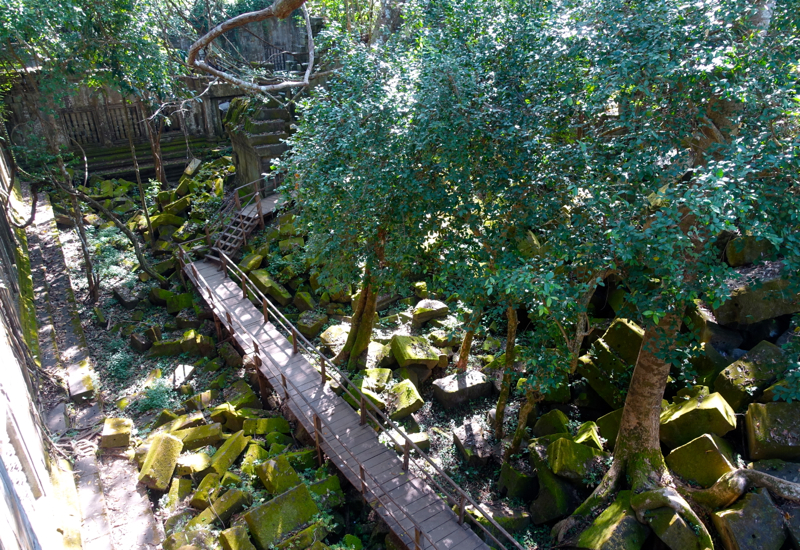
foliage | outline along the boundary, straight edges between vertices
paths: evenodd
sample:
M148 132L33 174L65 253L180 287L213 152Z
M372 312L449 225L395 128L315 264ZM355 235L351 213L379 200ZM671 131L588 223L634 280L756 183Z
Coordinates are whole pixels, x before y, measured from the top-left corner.
M176 405L178 401L174 391L166 381L162 380L157 380L153 385L145 389L141 396L133 405L136 410L142 413L151 410L156 410L169 409Z

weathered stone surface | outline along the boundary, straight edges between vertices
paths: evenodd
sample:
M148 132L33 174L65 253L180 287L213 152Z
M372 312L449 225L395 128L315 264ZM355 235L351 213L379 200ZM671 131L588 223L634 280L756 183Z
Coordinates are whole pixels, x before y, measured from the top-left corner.
M744 235L733 239L729 241L725 249L726 261L732 267L738 267L755 263L762 260L773 260L778 251L776 247L767 239L760 239L754 236Z
M553 473L576 483L587 485L592 484L589 480L590 474L594 471L602 473L605 471L605 459L610 456L595 448L575 442L569 439L561 438L550 444L547 448L547 458L548 464Z
M724 369L715 380L714 389L720 393L735 411L740 412L746 408L756 393L762 391L783 374L789 364L781 349L767 341L762 341L741 358Z
M723 474L736 469L732 446L715 434L705 434L688 443L673 450L665 459L671 471L686 480L705 487L711 487Z
M433 345L439 348L460 346L463 340L464 336L463 332L458 331L450 332L443 329L437 329L428 334L428 339L431 343Z
M167 312L174 315L187 308L191 308L193 304L192 299L192 295L188 293L181 294L173 295L167 299L166 304Z
M492 505L481 503L481 508L498 524L507 532L513 534L523 532L529 527L531 520L530 513L523 509L513 509L504 505ZM465 507L465 519L471 522L479 523L488 531L496 537L501 537L500 531L485 517L483 513L470 504Z
M589 527L581 533L576 546L590 550L638 550L642 547L649 534L648 528L637 521L635 514L630 506L631 491L620 491L617 495L616 500L605 510L599 515Z
M210 466L211 458L210 456L202 452L198 453L194 453L184 454L179 457L176 466L175 474L179 476L184 475L193 475L206 469Z
M293 303L297 309L301 312L309 311L315 309L317 304L309 292L298 292L294 298Z
M191 494L192 488L192 482L190 479L178 478L173 478L169 490L165 507L169 510L173 509L188 496Z
M238 525L222 531L219 536L219 541L223 549L224 550L256 550L250 539L247 527L243 525Z
M778 459L765 459L749 464L748 468L766 473L772 476L795 483L800 483L800 463L788 462Z
M417 298L422 299L427 299L429 295L426 281L422 281L414 283L413 288L414 294Z
M280 305L285 307L291 303L292 297L288 290L279 283L273 280L267 271L262 269L258 269L250 272L249 277L254 284L262 293L276 301Z
M446 317L449 313L449 307L444 303L436 300L422 299L414 308L412 321L413 325L418 327L433 319L440 319Z
M364 397L380 410L386 410L386 401L383 396L367 388L359 388ZM360 409L360 397L356 391L350 386L348 389L350 393L343 393L342 398L349 404L356 409Z
M229 437L222 445L212 457L211 465L203 473L207 474L211 473L215 473L221 476L231 466L246 447L251 438L244 435L243 431L239 431Z
M332 354L337 354L345 344L349 333L350 327L349 325L332 325L321 334L320 337L321 342Z
M429 344L426 338L420 337L394 335L390 343L393 354L397 362L400 367L407 367L411 365L425 365L430 369L438 365L439 359L439 352Z
M180 340L164 340L153 343L148 352L148 357L152 357L175 356L183 353Z
M430 449L430 439L426 432L419 433L404 433L409 440L423 451L426 452ZM390 440L389 439L388 444L393 445L395 450L399 453L404 452L404 447L407 443L404 437L397 431L392 430L388 433L394 438L394 441ZM413 452L413 447L410 448Z
M260 399L255 394L248 384L243 380L237 380L225 393L226 401L238 410L244 408L257 408L261 406Z
M130 346L135 350L142 353L148 350L152 347L152 342L143 335L136 333L132 333L129 338Z
M313 311L304 311L298 319L297 327L301 334L309 339L315 338L321 331L324 325L328 322L329 318L326 314Z
M244 420L243 425L243 430L245 435L261 435L276 432L283 434L290 434L291 430L288 421L281 417L273 417L271 418L257 418Z
M748 493L737 501L732 507L711 514L711 519L726 549L749 550L779 550L784 544L786 537L783 526L783 516L778 508L774 504L766 489L760 488L753 493Z
M132 420L124 418L105 418L100 445L101 448L107 448L126 447L130 444L130 440L133 424Z
M331 508L339 506L345 503L345 496L342 490L339 478L335 475L331 475L321 480L308 485L309 491L320 499L322 505L327 508Z
M702 545L693 527L671 508L664 507L649 511L646 515L646 519L650 527L659 539L671 550L706 550L704 545Z
M119 285L112 289L113 296L125 310L133 310L139 305L141 298L135 294L127 286Z
M245 256L239 264L239 268L246 274L247 274L254 270L259 268L263 260L263 256L256 254L250 254Z
M788 290L789 280L783 277L784 265L780 262L765 262L764 264L749 268L738 268L738 279L728 283L733 289L730 299L714 311L718 322L723 325L736 327L748 325L765 320L800 311L800 301L797 296Z
M791 460L800 458L800 402L789 403L778 402L766 404L753 403L749 406L745 418L745 424L750 458L755 460L768 459L778 459Z
M455 429L453 432L453 439L456 446L467 464L471 467L481 467L486 465L496 449L489 443L491 434L485 433L483 427L479 424L474 422L470 422L465 425Z
M626 319L621 318L617 318L611 324L602 338L606 344L616 355L620 359L627 365L635 365L644 335L644 330L635 323Z
M193 496L190 502L191 506L196 509L201 510L208 508L215 499L221 490L220 480L220 476L215 473L210 473L203 478Z
M574 486L566 480L555 475L550 469L546 461L537 449L537 443L533 442L530 447L530 457L537 474L539 489L536 500L532 503L530 509L533 522L538 525L566 517L572 513L582 500Z
M244 517L258 550L266 550L297 528L309 522L319 511L307 487L301 484L266 503L249 510Z
M660 419L661 424L660 433L660 440L669 447L674 448L684 444L706 433L722 436L736 428L736 418L733 410L718 392L707 396L700 396L668 406L661 414Z
M229 342L226 342L221 345L218 351L219 355L228 367L233 368L238 368L243 366L242 356L237 352Z
M591 352L579 358L577 372L585 378L592 389L611 407L618 408L623 405L629 382L629 377L632 367L626 364L606 343L603 339L599 339L592 345Z
M712 310L708 306L698 300L687 310L686 319L686 326L696 335L699 342L705 344L711 344L715 349L730 352L739 347L743 340L741 334L737 331L726 328L720 325L717 321Z
M285 455L278 455L255 467L255 472L269 493L274 494L280 494L300 484L301 481L297 473L291 465Z
M501 494L509 498L515 498L520 499L526 502L531 501L536 495L538 488L538 480L535 473L527 474L514 468L510 463L507 462L502 465L498 485Z
M464 373L459 373L436 380L433 383L434 397L446 408L452 408L465 403L470 400L486 396L492 393L492 383L484 374L478 371L469 371Z
M578 427L577 432L573 440L577 443L583 444L598 450L603 450L603 446L601 441L598 427L595 422L588 421Z
M248 505L252 503L252 498L250 494L238 489L231 489L226 492L187 524L187 530L195 529L202 526L217 525L228 523L232 516L240 512Z
M568 423L569 419L563 412L558 409L554 409L539 417L531 430L531 434L535 437L540 437L552 434L561 433L569 433Z
M391 396L390 409L390 418L393 420L398 420L406 417L412 414L424 406L424 401L412 381L408 380L403 380L395 385L389 392Z
M222 426L218 423L214 423L206 425L178 430L171 433L182 441L184 450L193 450L210 445L214 445L222 440Z
M152 439L138 478L139 482L154 490L165 491L168 487L184 444L177 437L164 433L159 433Z

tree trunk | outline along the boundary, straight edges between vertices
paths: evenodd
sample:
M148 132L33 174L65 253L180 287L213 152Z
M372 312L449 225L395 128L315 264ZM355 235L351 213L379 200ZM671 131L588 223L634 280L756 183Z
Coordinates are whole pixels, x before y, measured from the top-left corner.
M340 365L345 364L349 366L351 363L351 358L356 347L357 342L363 342L364 337L363 333L368 330L367 338L371 336L374 320L376 296L373 297L372 309L368 323L369 328L362 328L365 318L365 314L369 308L369 297L372 293L372 278L370 269L368 267L365 272L361 291L358 299L354 307L354 312L351 318L351 327L346 342L344 346L333 360L334 364ZM370 341L367 339L367 346Z
M499 441L504 435L503 423L505 414L505 411L510 391L512 371L514 360L514 352L516 336L516 331L518 323L516 309L510 305L507 309L508 328L505 355L505 363L502 384L497 404L494 422L494 430L495 438Z
M71 203L75 222L81 244L81 249L84 261L84 268L88 286L89 299L90 303L94 303L98 301L99 297L99 282L94 273L93 262L88 247L88 243L79 202L76 196L70 195ZM67 189L72 190L73 188L70 175L67 170L61 155L56 154L60 174L64 181Z
M164 124L163 118L160 118L158 123L154 124L150 118L151 114L149 109L146 108L144 101L140 99L138 103L141 109L147 131L147 134L151 149L154 165L155 175L155 179L159 181L163 186L167 183L161 148L160 139Z
M370 283L363 291L366 295L363 309L355 340L349 356L348 365L348 369L354 371L365 368L366 364L366 355L371 338L374 324L376 311L377 293L374 289L374 286Z
M126 106L131 102L124 100L123 106L125 107L126 115L124 118L126 125L126 132L131 152L139 192L143 211L145 217L152 246L155 246L156 238L153 230L146 200L145 192L141 177L135 146L133 140L133 123L130 119L130 113Z
M526 432L527 422L529 416L535 408L537 403L542 399L541 394L537 391L529 384L526 390L526 400L519 413L517 427L515 431L511 445L506 451L504 459L508 461L510 457L518 452L520 448L522 440Z
M456 370L463 373L466 369L473 339L483 313L481 305L477 305L471 315L469 326L459 351L459 357L456 366Z

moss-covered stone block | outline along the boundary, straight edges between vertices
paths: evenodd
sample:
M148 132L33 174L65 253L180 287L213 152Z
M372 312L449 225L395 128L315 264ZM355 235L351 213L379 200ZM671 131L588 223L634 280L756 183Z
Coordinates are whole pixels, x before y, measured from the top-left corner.
M705 434L673 450L665 459L671 471L687 481L695 483L703 487L710 487L724 474L737 469L731 445L715 434Z
M535 437L540 437L552 434L561 433L569 433L568 423L570 419L563 412L558 409L554 409L539 417L531 430L531 434Z
M547 458L548 464L553 473L576 483L591 485L589 478L593 470L604 471L604 461L610 456L600 450L568 439L562 438L550 444L547 448Z
M228 471L222 476L221 481L221 486L228 488L240 486L242 482L242 478L238 475L232 472Z
M243 428L245 435L261 435L276 432L284 434L291 434L291 429L289 423L282 417L247 419L243 421Z
M637 550L642 548L649 534L649 529L637 521L635 514L630 505L632 491L621 491L616 495L616 500L597 517L590 526L580 534L576 546L590 550L607 550L614 549Z
M530 513L523 509L516 509L506 506L490 505L482 502L481 507L485 513L491 517L496 523L506 531L511 534L520 533L526 530L530 524L531 520ZM468 522L480 524L495 537L502 537L499 530L487 519L483 513L470 504L465 507L465 518Z
M328 532L322 523L318 522L311 525L301 530L275 546L277 550L306 550L316 541L322 540L327 536Z
M391 396L390 417L393 420L398 420L407 417L423 407L424 401L412 381L408 380L403 380L395 385L389 392ZM379 369L383 371L389 369Z
M755 460L770 459L797 460L800 456L800 402L795 402L789 403L778 402L766 404L754 403L749 406L745 418L745 424L750 458Z
M105 418L103 429L101 435L100 448L107 448L127 447L130 443L131 432L133 427L133 421L125 418Z
M362 388L361 392L367 400L371 402L374 406L380 410L386 410L386 401L383 396L367 388ZM350 392L354 395L352 396L346 393L342 393L342 398L355 409L360 409L360 398L356 392L350 387Z
M285 307L291 303L292 297L288 290L279 283L273 280L267 271L262 269L257 269L249 273L249 277L256 287L263 293L274 300L280 305Z
M209 467L211 458L210 456L201 452L197 453L182 454L177 461L175 474L180 476L185 475L193 475L202 471Z
M152 439L138 478L139 482L152 489L159 491L165 491L169 485L179 457L183 448L183 444L181 440L169 434L159 433Z
M302 248L304 245L304 239L301 237L290 237L292 238L283 239L278 243L281 254L287 254L298 248Z
M269 493L274 494L279 494L301 483L300 479L296 471L292 467L285 455L279 455L262 463L255 468L255 472Z
M301 484L283 493L266 503L249 510L244 516L258 550L268 550L273 545L279 542L294 530L310 522L315 515L319 513L319 509L315 503L307 487Z
M162 213L150 217L151 226L154 230L167 225L178 227L182 226L185 222L184 218L171 213Z
M181 340L163 340L158 342L154 342L147 353L147 357L155 357L176 356L183 353Z
M247 446L252 438L245 436L243 432L239 431L232 435L224 442L213 456L210 467L202 473L204 474L215 473L220 476L227 470L228 470Z
M214 341L212 337L200 334L194 329L190 329L184 333L181 339L181 348L183 352L192 355L204 357L210 357L216 354L215 345Z
M300 472L317 468L316 458L317 456L315 448L305 448L296 451L285 453L287 459L291 465L296 471Z
M606 441L606 448L613 451L616 441L621 421L623 409L618 409L600 417L596 421L600 436Z
M577 432L573 439L574 442L589 446L599 450L603 450L603 446L600 438L599 429L595 422L590 421L584 423L578 427Z
M210 445L214 445L222 440L222 428L221 424L215 422L207 425L179 430L171 433L183 442L184 450L193 450Z
M252 503L252 496L239 489L231 489L226 492L187 524L187 530L195 529L202 526L219 525L223 525L227 524L233 515L241 512L244 508Z
M225 530L220 533L219 538L220 545L222 546L223 550L256 550L250 539L247 527L243 525L237 525Z
M341 486L339 478L335 475L332 475L308 485L309 491L318 498L322 505L326 508L333 508L345 504L345 496Z
M413 310L412 316L412 324L417 327L421 326L425 323L431 320L445 318L449 313L449 308L446 303L436 300L424 299L417 303Z
M165 506L168 509L173 509L188 496L191 494L192 488L192 483L191 479L179 478L173 478L169 490Z
M433 382L434 397L443 407L448 409L453 408L472 400L487 396L492 393L492 382L484 373L474 370L458 373L441 378Z
M193 496L190 502L191 506L196 509L201 510L208 508L215 499L221 490L220 477L217 473L210 473L203 478Z
M220 347L218 351L220 357L225 364L230 368L238 368L243 366L243 361L241 356L233 347L229 342L225 342Z
M166 306L168 300L176 295L174 292L156 287L151 288L149 293L148 298L151 303L155 305Z
M510 463L507 462L502 465L498 485L500 492L508 498L513 498L520 499L526 502L530 501L536 496L538 488L538 480L535 473L526 474L513 467Z
M183 405L186 410L195 410L199 411L208 408L211 404L219 395L219 390L207 390L197 394L183 401Z
M181 216L183 214L191 208L192 196L186 196L177 200L165 205L162 209L164 213L173 214L177 216Z
M298 292L294 298L293 303L297 309L301 312L309 311L315 309L317 304L309 292Z
M736 428L736 419L734 411L723 397L718 392L707 396L699 396L668 406L660 415L660 440L671 449L680 446L706 433L722 436Z
M760 488L752 493L748 493L741 498L731 507L711 514L711 519L722 541L724 548L744 550L778 550L783 547L786 537L784 526L784 517L780 510L775 506L766 489Z
M730 240L725 248L726 262L732 267L738 267L751 264L761 260L770 260L774 259L778 252L777 248L768 240L748 235L744 235Z
M426 365L429 369L437 366L439 359L439 351L430 344L424 337L404 336L395 334L392 338L390 343L393 354L397 362L400 367L407 367L410 365Z
M621 318L616 318L609 327L602 338L608 347L627 365L633 365L636 363L644 336L644 330L635 323L629 320Z
M582 501L575 487L567 481L555 475L549 467L546 460L542 458L533 443L530 450L531 460L536 471L539 484L539 491L536 499L531 505L530 509L532 521L538 525L566 517L572 513Z
M297 322L297 327L301 334L307 338L312 339L319 335L324 325L328 322L329 318L326 314L320 312L310 311L301 312Z
M695 530L694 526L687 522L671 508L664 507L648 511L645 516L647 523L655 534L669 549L682 550L706 550L705 545L702 544Z
M790 291L790 279L782 262L767 262L763 265L743 270L741 278L731 284L733 288L729 299L713 311L719 324L735 328L739 328L765 320L770 319L800 311L800 300L796 294Z
M182 310L191 308L193 306L192 295L188 293L184 293L171 296L167 299L166 304L167 311L169 314L176 315Z
M413 288L414 294L417 298L422 299L427 299L429 296L429 294L426 281L420 281L413 284Z
M632 367L626 364L606 343L603 339L599 339L593 345L590 353L580 357L577 366L577 372L585 378L592 389L611 407L618 408L623 406L629 383L629 377Z
M260 400L247 383L243 380L237 380L226 392L226 399L235 409L250 408L257 408L261 406Z
M257 442L251 442L248 446L241 463L241 469L242 473L250 475L256 475L256 466L262 462L270 458L270 452Z
M293 442L292 438L284 433L276 432L272 432L267 434L264 438L264 444L268 447L275 443L285 445L291 444Z
M742 412L753 399L758 392L762 391L782 375L788 366L788 362L782 350L768 341L762 341L740 359L732 363L719 374L714 383L714 389L721 394L733 409L737 412Z

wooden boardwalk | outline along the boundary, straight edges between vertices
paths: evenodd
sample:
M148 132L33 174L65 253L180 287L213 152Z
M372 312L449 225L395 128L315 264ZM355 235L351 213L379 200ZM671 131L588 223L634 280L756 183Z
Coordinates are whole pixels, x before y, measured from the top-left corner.
M333 463L356 488L360 488L366 499L400 539L410 548L471 550L489 548L466 524L460 524L457 516L447 505L423 480L404 470L403 462L396 452L379 442L377 433L367 424L361 426L359 414L325 384L320 373L301 353L293 353L293 344L270 323L265 323L263 315L248 299L244 299L242 289L222 272L216 264L205 260L186 265L185 274L194 283L217 317L226 326L232 326L235 340L246 354L255 354L257 341L258 356L263 360L260 369L268 382L287 403L291 411L311 436L316 437L315 416L319 418L321 448Z
M264 198L261 199L261 210L264 215L271 213L279 209L285 202L285 201L280 193L274 193ZM254 217L258 216L257 207L254 203L245 207L241 211L242 215L246 217Z

